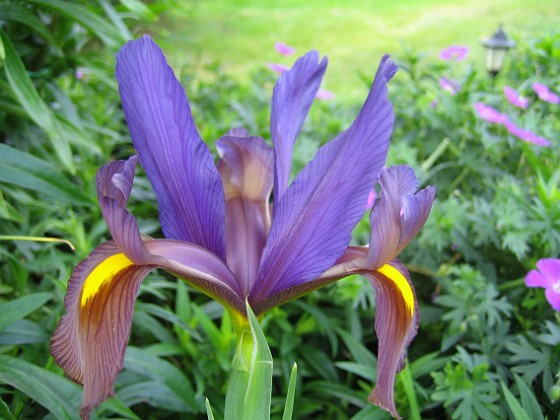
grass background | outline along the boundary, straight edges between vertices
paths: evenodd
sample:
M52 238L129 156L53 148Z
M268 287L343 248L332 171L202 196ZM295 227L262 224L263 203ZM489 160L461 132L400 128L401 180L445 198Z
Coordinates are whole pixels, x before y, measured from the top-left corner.
M198 75L205 65L220 62L226 72L242 79L257 67L273 62L291 65L295 57L281 57L273 48L275 42L282 41L296 48L298 55L315 48L329 57L330 63L323 87L333 91L341 102L363 101L365 86L359 74L371 78L382 54L389 53L397 58L407 49L424 52L436 58L441 49L451 44L468 45L471 49L470 61L473 65L482 67L482 50L480 40L491 35L502 23L508 36L519 42L552 32L560 20L560 3L556 0L462 0L458 1L430 0L421 1L411 0L310 0L303 2L299 0L269 1L247 0L210 0L184 3L182 7L171 10L163 16L157 27L164 48L171 56L175 64L199 67Z

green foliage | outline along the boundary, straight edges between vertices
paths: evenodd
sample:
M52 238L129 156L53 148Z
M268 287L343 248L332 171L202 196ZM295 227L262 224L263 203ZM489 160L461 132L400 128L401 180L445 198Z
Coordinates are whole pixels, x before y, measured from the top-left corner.
M465 63L443 63L407 50L400 55L400 73L389 90L397 112L389 162L413 165L423 185L437 185L439 194L432 215L416 241L400 257L409 264L419 300L422 320L417 337L409 348L407 369L396 380L395 396L399 413L405 418L553 418L560 409L560 317L551 310L540 289L525 289L523 278L539 258L560 256L560 174L558 167L558 107L538 100L530 85L535 81L545 82L558 93L560 34L552 34L520 45L509 58L509 67L493 81ZM49 354L48 341L63 311L63 298L72 268L109 235L96 204L95 174L100 164L133 154L113 77L115 50L140 27L148 29L173 2L33 0L1 3L0 96L0 418L74 418L79 409L82 389L66 379ZM97 418L224 418L228 387L237 341L229 316L221 306L167 275L154 272L142 285L134 315L130 345L112 397L94 411ZM267 313L261 321L275 366L268 368L266 388L271 388L270 418L388 419L388 414L366 402L376 379L375 294L367 281L353 277ZM219 62L196 70L207 76L200 78L189 65L179 73L187 91L201 135L213 149L214 141L231 127L245 126L254 134L268 138L269 103L275 77L267 70L256 71L248 81L235 80ZM336 102L316 102L295 147L294 174L311 159L317 149L347 127L359 107L342 106ZM472 107L477 100L492 105L520 125L550 139L555 147L541 148L513 138L504 128L481 121ZM155 195L140 169L129 204L144 233L161 237ZM502 96L503 85L512 86L532 102L527 110L516 109ZM439 89L439 77L454 77L462 86L455 96ZM370 237L366 218L355 229L354 243L366 244ZM62 242L34 242L32 238L67 240L76 247L75 252Z

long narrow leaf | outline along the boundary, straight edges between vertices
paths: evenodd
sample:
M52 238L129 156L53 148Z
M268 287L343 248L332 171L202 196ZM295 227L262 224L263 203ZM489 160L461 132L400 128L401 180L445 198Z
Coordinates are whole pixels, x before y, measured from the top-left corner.
M505 382L501 381L501 387L505 397L508 406L515 420L532 420L527 413L522 407L521 405L515 398L511 392L504 383Z
M0 27L0 35L5 49L4 69L11 89L14 95L32 120L47 133L56 154L58 158L68 171L74 174L76 170L73 162L73 158L69 144L61 134L58 123L52 111L39 95L20 58L14 46L5 32Z
M82 392L79 386L56 374L33 365L23 360L4 355L0 355L0 383L8 384L22 392L50 411L57 419L75 419L75 414L79 412L79 405L82 398Z
M119 48L127 39L118 30L105 19L94 12L83 6L70 1L54 0L27 0L44 8L49 9L77 22L86 28L105 43L109 48Z
M35 16L31 11L19 4L14 4L8 3L6 4L0 4L0 16L3 20L17 22L27 26L38 34L58 50L58 47L55 41L46 25L42 23L40 19Z
M21 319L45 304L53 295L49 293L34 293L8 302L0 305L0 331L12 324L16 321Z
M294 401L295 394L297 375L297 365L295 362L291 372L288 388L288 391L285 404L282 420L292 420Z

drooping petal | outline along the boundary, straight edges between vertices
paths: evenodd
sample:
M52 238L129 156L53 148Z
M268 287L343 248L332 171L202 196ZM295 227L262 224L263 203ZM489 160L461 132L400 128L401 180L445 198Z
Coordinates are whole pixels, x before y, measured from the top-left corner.
M131 260L140 265L146 263L149 259L149 255L144 245L134 217L127 211L126 206L132 187L137 159L135 155L126 161L115 161L101 167L97 174L97 186L98 200L105 220L113 238L117 245Z
M369 279L376 291L376 314L375 327L379 343L378 348L377 383L367 400L388 411L395 417L399 417L394 404L394 385L396 373L405 367L406 348L416 334L419 322L419 314L417 301L408 270L398 260L394 260L375 271L362 274Z
M225 259L225 234L224 230L225 206L221 180L208 149L201 139L196 128L185 92L170 68L161 50L147 35L137 40L128 42L117 55L116 75L125 115L138 156L153 186L158 198L162 228L167 238L183 240L202 246Z
M261 137L250 137L247 132L233 131L218 139L216 145L221 158L218 164L218 169L222 178L226 199L226 255L228 265L235 275L239 282L243 293L247 295L256 276L268 232L270 228L270 217L269 200L274 179L273 170L274 157L272 148L266 144Z
M141 282L150 270L149 266L137 266L122 254L114 242L107 242L99 247L87 258L77 266L70 280L65 300L66 314L61 319L51 341L51 352L55 360L63 369L69 378L84 385L83 401L81 415L85 419L96 405L113 395L113 386L117 376L122 367L125 349L130 331L134 303Z
M134 305L141 282L150 271L156 268L162 268L184 279L193 286L239 313L244 313L244 300L228 284L235 283L233 275L220 258L200 246L173 240L152 240L144 243L150 259L145 265L135 264L122 252L114 241L103 243L77 266L69 282L65 302L66 314L61 319L51 341L51 353L68 377L84 386L82 417L87 418L94 407L112 395L114 383L119 372L122 368L126 345L130 332Z
M547 300L554 310L559 311L560 311L560 280L557 285L557 287L551 288L547 288L545 291L545 296Z
M261 300L293 285L314 279L337 261L348 245L352 230L364 213L364 204L385 162L394 117L391 103L388 99L386 85L398 68L386 55L382 60L369 95L361 111L351 126L335 139L321 148L315 157L301 172L274 208L272 226L263 255L256 284L249 298L253 308Z
M275 160L274 203L276 204L288 186L292 160L293 147L318 90L327 65L327 60L326 56L319 63L319 55L317 51L312 51L298 59L291 69L280 76L274 88L271 106L271 121L270 125L272 142L274 146Z

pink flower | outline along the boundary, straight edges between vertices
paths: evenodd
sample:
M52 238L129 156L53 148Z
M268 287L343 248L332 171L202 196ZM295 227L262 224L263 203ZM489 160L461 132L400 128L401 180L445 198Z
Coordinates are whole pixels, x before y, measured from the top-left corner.
M321 100L330 100L334 99L335 95L334 93L325 89L320 88L317 92L315 98Z
M469 51L469 47L460 45L452 45L440 51L439 57L444 60L452 60L461 61L465 59L468 55Z
M538 270L531 270L527 275L525 279L525 283L527 287L538 287L545 288L545 295L547 300L554 310L560 311L560 259L547 258L549 259L540 259L536 265Z
M444 78L443 77L439 79L439 82L441 89L450 93L453 95L457 94L460 89L460 85L456 82L450 79Z
M483 103L477 102L473 104L479 116L484 120L491 123L501 124L505 124L510 121L506 115L499 112L494 108Z
M539 83L535 82L532 87L537 94L540 99L547 102L555 104L559 104L560 102L560 96L559 96L554 93L550 91L549 87L541 83Z
M288 68L288 67L282 64L274 63L267 63L267 67L279 74L281 74L289 69Z
M507 129L509 133L515 136L524 141L535 144L541 146L548 147L552 144L549 141L543 138L528 130L519 127L510 121L508 121L504 124Z
M505 85L504 89L504 93L507 99L512 105L525 109L528 107L528 101L527 99L520 96L517 92L517 91L510 87Z
M289 56L295 53L295 49L293 47L289 46L282 42L277 42L274 47L278 53L285 56Z

